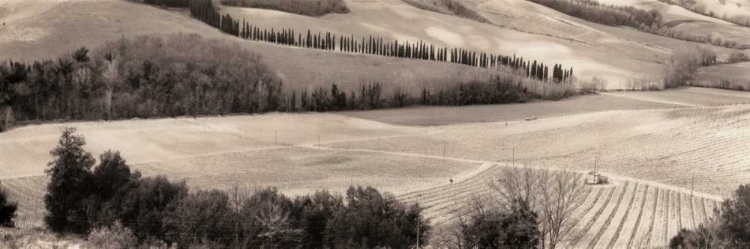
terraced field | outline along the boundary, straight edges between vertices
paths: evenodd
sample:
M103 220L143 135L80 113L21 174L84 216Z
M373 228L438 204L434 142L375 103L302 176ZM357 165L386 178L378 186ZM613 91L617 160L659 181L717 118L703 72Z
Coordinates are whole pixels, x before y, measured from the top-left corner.
M717 204L718 198L696 196L683 189L664 188L649 182L620 179L608 185L587 186L586 199L573 211L573 233L560 245L564 248L656 248L668 246L668 239L675 235L680 228L693 228L713 216L713 209ZM473 198L491 199L493 194L487 185L494 180L503 167L509 165L497 164L485 168L482 172L459 182L405 194L398 197L402 201L418 203L425 209L425 217L432 219L432 224L438 231L455 223L458 216Z

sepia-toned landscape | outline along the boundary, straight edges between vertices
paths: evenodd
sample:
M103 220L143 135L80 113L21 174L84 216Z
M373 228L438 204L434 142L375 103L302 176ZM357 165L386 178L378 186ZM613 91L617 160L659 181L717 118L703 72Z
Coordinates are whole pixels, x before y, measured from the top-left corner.
M737 0L90 0L2 0L0 8L0 248L743 248L750 245L746 228L750 221L750 60L750 2Z

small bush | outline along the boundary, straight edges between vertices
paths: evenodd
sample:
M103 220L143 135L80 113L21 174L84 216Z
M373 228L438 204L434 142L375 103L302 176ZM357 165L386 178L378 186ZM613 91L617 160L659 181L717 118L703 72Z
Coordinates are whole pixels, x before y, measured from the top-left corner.
M322 16L329 13L340 13L344 14L350 11L343 0L222 0L221 3L225 5L233 6L270 9L283 11L298 14L312 16Z
M503 212L498 209L492 208L483 212L478 212L473 215L467 223L460 225L461 233L466 248L535 248L539 245L541 236L537 214L531 210L528 204L524 201L515 201L508 212Z
M750 58L742 52L733 52L728 59L728 62L733 63L739 62L748 61L750 60Z
M131 229L124 227L118 220L110 227L104 227L95 229L88 234L88 242L95 248L112 249L129 248L133 248L138 245L138 241Z
M17 210L17 203L9 201L8 194L4 189L0 187L0 226L9 227L14 227L14 219L16 215L15 213Z

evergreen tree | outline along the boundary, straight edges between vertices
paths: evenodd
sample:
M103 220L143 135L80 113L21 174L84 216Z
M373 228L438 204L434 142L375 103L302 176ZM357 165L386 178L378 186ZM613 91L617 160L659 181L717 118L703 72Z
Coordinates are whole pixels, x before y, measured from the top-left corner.
M84 199L88 197L91 185L91 168L96 160L82 148L86 143L82 136L74 134L77 129L68 127L63 130L57 147L50 152L54 158L48 165L49 168L45 171L50 177L50 181L47 186L47 192L44 198L47 214L45 218L46 223L52 231L61 232L86 233L89 229L87 211L83 203Z

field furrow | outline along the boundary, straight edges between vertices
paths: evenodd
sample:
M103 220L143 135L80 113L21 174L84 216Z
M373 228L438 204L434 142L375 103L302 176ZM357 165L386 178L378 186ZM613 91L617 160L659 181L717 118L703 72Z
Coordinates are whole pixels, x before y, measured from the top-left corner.
M662 246L666 245L668 239L667 238L668 231L667 227L669 223L669 199L670 190L660 189L657 201L654 207L656 211L653 220L652 233L646 246L645 247L649 248L653 248Z
M653 232L653 228L656 217L655 217L658 200L659 188L649 188L646 193L646 197L643 205L644 209L641 214L642 215L637 226L634 231L634 235L631 239L629 243L628 248L643 248L647 247Z
M580 238L575 241L571 246L574 247L584 247L588 246L592 239L596 236L595 232L599 230L596 229L604 223L600 217L604 214L604 217L608 217L609 213L605 213L606 209L611 212L613 206L610 201L615 196L614 200L617 200L623 191L622 186L613 186L610 191L605 197L607 199L600 199L598 203L596 208L591 211L596 211L588 217L584 217L584 220L588 221L580 230L581 234ZM592 230L594 232L592 235Z
M604 222L595 224L596 235L590 240L588 248L604 248L610 242L610 238L613 236L617 229L615 225L620 223L613 223L613 220L618 221L625 215L626 211L624 203L625 200L633 200L630 198L634 193L633 189L636 184L632 184L629 182L625 182L624 186L622 186L621 191L616 202L610 202L611 209L609 208L604 212L606 218L602 220ZM601 226L597 225L601 224Z
M633 196L628 213L622 220L621 225L621 229L617 232L613 241L608 247L621 248L628 248L632 247L632 241L636 234L636 230L640 223L644 210L644 206L649 188L649 185L643 184L639 184L637 191Z

